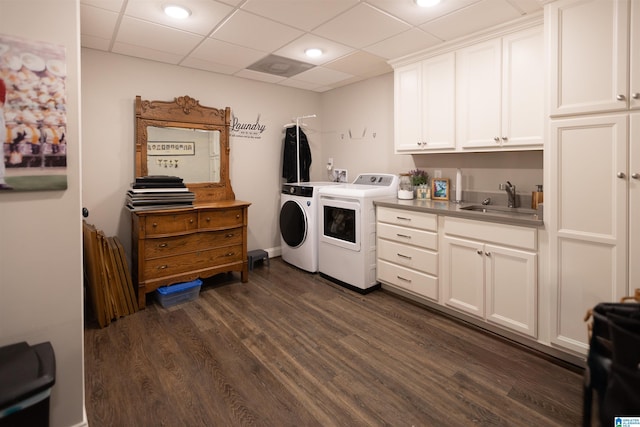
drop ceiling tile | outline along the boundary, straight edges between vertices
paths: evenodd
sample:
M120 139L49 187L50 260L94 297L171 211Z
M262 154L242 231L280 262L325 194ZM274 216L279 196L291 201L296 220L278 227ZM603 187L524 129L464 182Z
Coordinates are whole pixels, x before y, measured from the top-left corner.
M238 11L217 30L212 35L213 38L242 46L253 48L259 50L270 52L285 45L304 33L301 31L249 13L241 11Z
M215 62L202 59L196 58L190 56L182 61L179 65L191 68L223 74L231 75L241 70L243 67L233 67L226 64L215 63Z
M249 70L244 69L234 74L235 76L240 77L271 83L277 83L283 81L284 79L283 77L265 73Z
M321 67L316 67L314 68L296 75L293 79L311 83L315 83L321 85L329 85L345 79L353 77L352 75L342 72Z
M491 27L503 23L513 20L521 16L519 12L507 2L503 0L483 0L465 8L461 9L453 13L420 26L420 28L445 41L447 41ZM461 23L467 23L462 26Z
M111 42L110 39L105 39L84 34L83 33L81 39L82 41L81 46L84 47L99 50L109 51L110 46Z
M417 6L414 0L366 0L366 2L376 7L413 25L419 25L451 13L457 10L468 6L480 0L444 0L436 6L430 7L421 7Z
M363 50L388 59L392 59L411 54L434 46L442 42L441 40L417 28L415 28L365 48Z
M324 23L358 3L358 0L248 0L246 4L242 6L242 9L303 30L309 31Z
M285 80L278 83L279 85L291 87L300 89L309 90L314 90L319 87L321 86L317 84L294 79L295 78L289 78Z
M88 5L111 11L120 12L123 6L124 0L80 0L81 5Z
M128 16L163 25L168 27L175 28L201 35L207 35L222 21L233 11L232 7L213 0L181 0L174 2L191 10L191 15L185 19L175 19L168 16L163 12L163 7L167 2L164 0L128 0L125 14Z
M409 25L364 3L360 4L317 28L313 33L326 38L331 39L355 48L361 48L376 43L410 29Z
M81 31L82 35L88 35L104 39L111 39L114 34L114 29L117 24L119 14L115 12L91 6L86 6L81 8Z
M280 49L274 52L274 54L316 65L321 65L354 51L354 49L349 47L318 36L311 34L307 34L297 39ZM323 49L323 56L316 58L307 57L304 53L306 49L311 47Z
M198 59L221 64L226 64L232 67L245 68L266 55L267 53L253 49L235 45L219 40L207 38L188 56L191 58Z
M184 56L196 46L203 38L194 34L156 24L125 16L122 20L120 26L116 39L117 42L128 44Z
M381 57L365 52L358 51L323 66L326 68L357 76L363 76L370 77L393 71L392 67Z
M118 42L115 42L111 52L125 55L167 63L174 64L178 64L183 56L163 51L156 50L145 47Z

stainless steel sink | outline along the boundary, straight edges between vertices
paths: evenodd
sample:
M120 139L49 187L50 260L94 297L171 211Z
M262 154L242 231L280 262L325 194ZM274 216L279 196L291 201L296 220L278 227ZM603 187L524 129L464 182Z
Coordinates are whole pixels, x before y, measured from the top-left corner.
M511 208L502 206L482 205L470 205L459 208L462 210L493 214L501 214L529 216L537 215L538 211L533 209L521 208Z

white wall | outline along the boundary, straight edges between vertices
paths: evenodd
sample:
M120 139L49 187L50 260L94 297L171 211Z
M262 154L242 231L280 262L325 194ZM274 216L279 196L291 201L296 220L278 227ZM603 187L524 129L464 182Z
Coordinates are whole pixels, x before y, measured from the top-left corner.
M48 0L0 0L0 30L3 34L65 46L67 63L66 95L67 119L67 164L68 186L67 191L14 193L6 191L0 194L0 346L23 341L33 344L48 341L52 343L55 352L57 368L56 379L51 398L51 426L81 425L84 421L82 264L81 215L81 174L80 159L81 155L79 73L79 0L52 1Z
M248 243L249 250L260 248L268 249L281 245L278 224L282 167L283 125L289 123L293 117L310 114L318 114L318 118L305 120L311 126L308 135L314 159L312 175L315 169L322 120L319 113L320 95L316 93L243 79L88 49L82 49L83 119L83 203L91 212L87 220L109 235L118 235L130 257L130 213L124 208L125 194L134 176L134 101L137 94L144 99L172 101L174 97L188 95L199 100L202 105L222 108L230 105L233 114L243 123L254 123L258 119L266 128L260 139L232 137L230 141L230 166L231 182L237 199L252 202L249 212Z

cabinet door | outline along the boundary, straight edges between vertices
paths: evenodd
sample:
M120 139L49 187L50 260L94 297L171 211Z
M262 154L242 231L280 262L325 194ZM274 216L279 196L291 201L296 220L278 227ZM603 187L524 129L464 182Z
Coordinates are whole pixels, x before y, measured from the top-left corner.
M503 148L529 146L542 148L544 128L544 48L542 27L512 34L504 37L502 52L503 61L502 84L502 124L501 143Z
M610 116L590 117L551 121L550 182L555 183L549 205L553 209L548 220L550 248L550 283L555 284L552 293L552 321L551 342L585 354L588 349L587 334L583 318L586 310L603 301L617 301L627 293L627 127L628 114Z
M422 139L422 102L421 63L416 63L395 69L394 74L394 109L395 121L394 142L396 154L397 153L418 151L421 147Z
M465 149L475 148L500 147L501 141L501 39L496 39L459 50L456 54L456 74L457 82L456 105L457 109L456 120L456 137L458 147Z
M640 113L630 114L630 132L629 139L630 143L629 154L629 173L630 177L629 184L629 256L629 284L627 295L633 295L633 290L640 287L640 251Z
M551 116L593 112L615 111L627 108L628 44L628 0L566 0L549 3L548 16L550 36L550 112ZM623 99L616 99L622 94Z
M532 337L537 337L537 257L536 253L486 244L484 250L486 269L485 289L486 293L486 317L488 321Z
M630 86L630 107L633 109L640 109L640 2L636 1L631 1L630 17Z
M422 61L422 77L423 99L422 117L423 121L423 150L455 149L455 57L454 52Z
M448 306L452 307L482 319L484 318L484 267L483 244L475 241L443 236L443 251L442 278L444 298L444 303Z

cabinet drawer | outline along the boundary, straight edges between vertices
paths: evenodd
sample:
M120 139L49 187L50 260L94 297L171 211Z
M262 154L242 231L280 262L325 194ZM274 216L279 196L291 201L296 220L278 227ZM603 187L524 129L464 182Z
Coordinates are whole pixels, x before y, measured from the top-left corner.
M536 250L537 246L537 229L528 227L523 227L504 224L497 224L486 222L469 220L451 217L444 217L444 234L449 235L480 240L489 243L493 243L532 250Z
M384 240L379 240L377 248L378 252L377 254L378 258L384 260L410 268L434 275L438 275L438 254L435 252Z
M378 221L386 223L427 230L437 231L437 215L407 210L397 209L382 207L378 207L376 213Z
M434 232L426 231L382 223L377 223L377 237L390 240L397 242L422 247L428 249L437 250L438 244L438 235Z
M417 271L399 266L382 260L378 260L377 267L378 280L390 284L436 301L438 300L438 278L427 274L421 273Z
M199 211L199 224L201 229L217 229L240 226L243 225L244 217L243 210L242 208L235 209L211 210Z
M211 249L178 255L174 255L161 258L152 259L145 262L144 269L144 280L154 279L186 272L196 271L198 270L236 262L242 262L243 246L239 245Z
M180 236L159 238L155 239L145 239L144 259L149 259L185 253L210 248L241 244L243 235L241 227L236 229L206 232L191 234Z
M144 220L146 235L147 236L172 234L196 230L198 225L197 220L197 214L194 212L189 212L187 213L163 214L154 214L146 216Z

